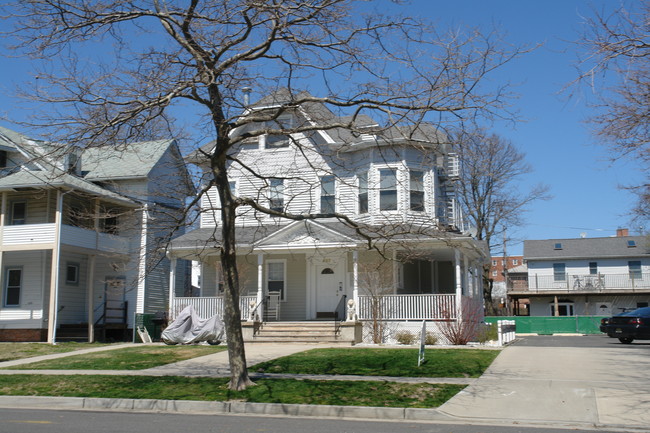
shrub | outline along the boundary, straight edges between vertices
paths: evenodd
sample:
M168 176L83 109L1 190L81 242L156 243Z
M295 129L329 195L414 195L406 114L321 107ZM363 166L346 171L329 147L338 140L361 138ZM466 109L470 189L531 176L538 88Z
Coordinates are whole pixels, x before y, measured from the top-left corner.
M477 337L478 343L484 343L488 341L494 341L498 340L498 328L496 324L492 323L493 324L485 324L479 332Z
M434 345L437 343L438 339L436 335L432 332L427 332L425 336L425 345Z
M410 345L414 343L415 341L415 335L413 335L410 331L403 330L399 331L395 334L395 338L399 344Z

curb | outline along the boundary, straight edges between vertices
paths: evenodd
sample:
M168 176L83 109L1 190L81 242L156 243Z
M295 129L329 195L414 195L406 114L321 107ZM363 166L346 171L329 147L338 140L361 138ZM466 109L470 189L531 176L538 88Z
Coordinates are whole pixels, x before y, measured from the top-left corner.
M450 421L455 419L434 409L369 407L324 405L282 404L266 403L230 402L219 402L180 400L124 399L72 397L54 397L0 396L0 408L23 409L78 410L103 411L156 412L173 414L234 415L273 415L330 418L348 418L382 420L437 421Z

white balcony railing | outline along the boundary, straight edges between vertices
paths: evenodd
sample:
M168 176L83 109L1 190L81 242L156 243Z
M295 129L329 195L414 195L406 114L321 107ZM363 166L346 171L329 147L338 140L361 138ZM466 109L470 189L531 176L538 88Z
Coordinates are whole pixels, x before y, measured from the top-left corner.
M374 319L385 320L423 320L456 319L456 296L453 294L418 294L416 295L383 295L377 296L359 295L359 319L364 320L370 320Z
M53 244L55 239L55 224L50 223L48 224L11 225L3 227L2 243L6 246L45 244Z
M526 278L516 277L508 277L508 291L514 292L519 291L541 292L546 291L562 291L571 292L582 291L593 292L630 290L634 291L639 290L650 290L650 273L626 273L624 274L575 274L551 275L540 275L536 274L530 275Z
M128 253L129 243L128 238L104 233L99 233L93 230L86 229L67 225L61 225L61 244L103 251L121 253ZM52 223L42 224L10 225L3 227L2 243L6 246L16 246L41 245L54 244L56 233L56 224Z

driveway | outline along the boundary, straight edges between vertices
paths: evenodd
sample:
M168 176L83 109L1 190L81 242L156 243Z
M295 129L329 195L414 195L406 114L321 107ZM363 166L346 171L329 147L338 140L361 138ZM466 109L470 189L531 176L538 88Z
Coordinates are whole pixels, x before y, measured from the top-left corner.
M650 424L650 344L643 342L626 345L602 335L590 336L534 336L521 338L502 352L483 376L440 408L442 412L457 417L505 421L565 423L569 425L590 425L647 428Z

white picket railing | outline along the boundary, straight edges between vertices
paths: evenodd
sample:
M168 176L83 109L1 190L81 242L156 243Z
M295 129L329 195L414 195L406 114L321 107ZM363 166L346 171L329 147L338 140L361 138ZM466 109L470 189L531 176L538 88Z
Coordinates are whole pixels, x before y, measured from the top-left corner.
M456 319L456 296L453 294L420 294L416 295L383 295L377 296L359 295L359 319L364 320L376 319L385 320L421 320L452 319Z
M173 298L171 312L172 317L169 319L174 320L181 311L189 305L193 306L199 316L203 318L207 318L217 314L223 317L223 299L222 295L217 297L177 297ZM242 320L247 320L248 318L251 300L256 300L256 296L240 296L240 307Z

